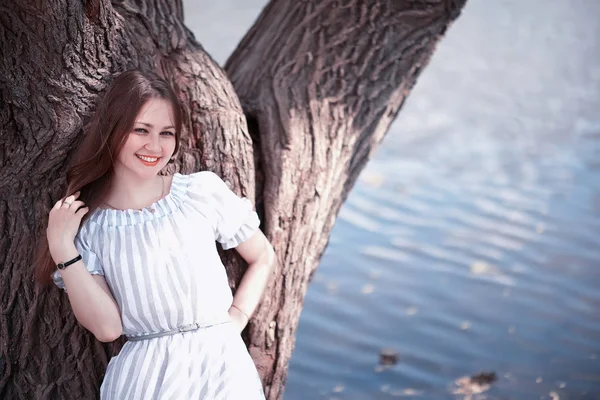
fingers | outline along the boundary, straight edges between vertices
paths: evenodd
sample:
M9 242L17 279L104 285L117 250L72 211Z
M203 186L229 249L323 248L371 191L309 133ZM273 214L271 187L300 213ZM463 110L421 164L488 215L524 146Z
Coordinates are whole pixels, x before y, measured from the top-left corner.
M63 200L62 208L69 208L74 201L75 201L75 197L72 195L67 197Z
M82 217L89 212L89 207L86 206L79 209L74 215L81 218Z
M80 195L80 191L77 192L67 197L63 200L63 204L62 207L64 208L68 208L72 206L75 201L79 196Z
M80 195L80 191L77 192L65 198L66 199L62 199L56 202L52 208L54 210L56 210L62 208L67 209L73 207L74 207L74 210L78 210L78 209L85 204L81 201L76 201L76 200Z
M70 207L68 207L74 211L76 211L80 208L86 204L82 201L78 201L80 200L72 202Z

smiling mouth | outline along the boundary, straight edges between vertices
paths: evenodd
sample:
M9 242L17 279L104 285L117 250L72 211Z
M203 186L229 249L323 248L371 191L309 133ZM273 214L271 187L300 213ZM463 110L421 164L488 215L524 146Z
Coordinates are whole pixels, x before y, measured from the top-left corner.
M136 154L136 156L144 165L149 166L153 166L157 165L161 158L162 157L156 157L144 156Z

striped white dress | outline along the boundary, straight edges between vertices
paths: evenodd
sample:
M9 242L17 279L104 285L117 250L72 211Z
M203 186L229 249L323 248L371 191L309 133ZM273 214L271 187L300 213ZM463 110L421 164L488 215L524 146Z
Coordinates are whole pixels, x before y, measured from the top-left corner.
M265 399L256 369L243 341L227 315L233 299L225 269L218 254L215 241L219 241L227 250L249 238L258 229L259 221L249 201L234 194L218 176L210 172L200 172L190 175L174 174L170 194L148 208L141 210L124 210L100 209L95 211L82 226L75 242L90 273L104 276L120 308L124 334L133 339L126 343L119 354L110 360L101 389L101 400L150 399ZM199 330L135 341L144 335L175 330L191 324L203 326ZM57 270L53 276L55 283L63 289L64 284Z

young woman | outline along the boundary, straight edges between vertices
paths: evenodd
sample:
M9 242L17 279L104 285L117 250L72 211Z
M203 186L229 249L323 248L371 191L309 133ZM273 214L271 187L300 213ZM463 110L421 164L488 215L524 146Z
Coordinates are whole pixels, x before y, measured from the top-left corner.
M76 319L100 341L111 342L123 334L129 339L118 355L110 360L100 391L102 399L265 399L256 369L240 336L261 297L274 263L274 250L259 229L259 220L249 201L234 194L218 176L210 172L168 176L158 174L178 151L182 119L177 97L167 83L156 75L133 70L122 73L110 85L86 128L84 141L75 153L78 158L67 172L68 196L57 202L50 211L42 255L36 269L39 280L55 283L66 291ZM220 242L224 249L235 248L248 263L249 267L233 297L214 241Z

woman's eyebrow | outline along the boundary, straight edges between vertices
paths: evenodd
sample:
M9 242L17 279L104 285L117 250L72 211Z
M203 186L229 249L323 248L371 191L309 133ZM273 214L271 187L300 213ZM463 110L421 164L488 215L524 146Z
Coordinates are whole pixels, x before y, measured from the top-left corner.
M147 126L148 127L152 128L155 127L151 124L145 122L139 121L135 121L135 123ZM170 125L171 126L166 126L162 128L164 129L168 129L175 128L174 126Z

